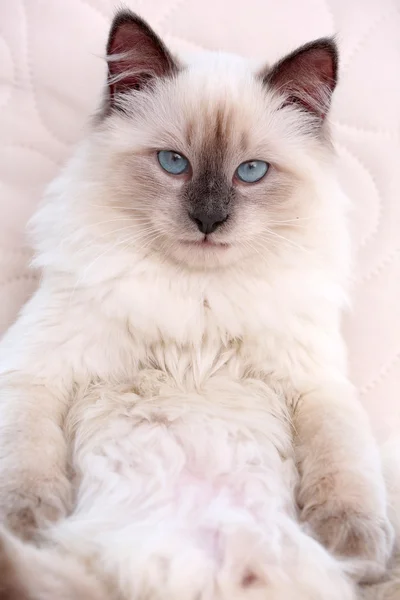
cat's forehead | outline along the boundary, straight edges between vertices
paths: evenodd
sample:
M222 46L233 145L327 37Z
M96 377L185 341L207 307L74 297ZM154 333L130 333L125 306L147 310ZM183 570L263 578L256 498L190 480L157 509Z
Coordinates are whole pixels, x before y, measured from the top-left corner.
M261 86L252 72L241 62L221 60L216 59L209 64L205 63L197 64L177 79L172 95L175 99L175 111L170 123L179 129L185 146L193 151L205 153L209 151L226 154L233 150L244 152L254 143L257 136L257 125L260 121L263 101Z
M203 152L211 151L226 154L233 146L240 151L244 152L250 144L251 130L249 121L244 118L241 110L235 103L220 99L219 101L215 100L214 104L210 104L205 101L203 105L199 102L198 109L190 115L190 110L186 116L183 131L185 145L195 151L201 150Z

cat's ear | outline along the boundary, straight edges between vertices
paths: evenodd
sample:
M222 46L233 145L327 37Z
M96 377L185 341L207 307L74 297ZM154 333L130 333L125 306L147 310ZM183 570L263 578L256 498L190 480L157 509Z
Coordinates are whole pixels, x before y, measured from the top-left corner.
M113 107L119 95L134 90L140 90L155 78L171 75L178 70L178 65L162 41L146 22L129 10L121 10L115 17L111 26L107 46L108 78L108 104Z
M261 74L264 83L284 96L284 105L292 104L310 113L322 121L329 111L332 94L337 84L338 64L338 53L336 44L333 38L322 38L301 47L281 60L269 70Z

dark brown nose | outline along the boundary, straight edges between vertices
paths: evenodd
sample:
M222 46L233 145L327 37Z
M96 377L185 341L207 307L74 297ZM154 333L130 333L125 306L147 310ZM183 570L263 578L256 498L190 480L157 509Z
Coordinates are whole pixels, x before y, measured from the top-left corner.
M210 234L214 232L217 228L227 221L229 214L224 212L224 213L219 211L214 213L212 212L207 212L200 210L193 212L189 212L189 216L191 220L195 223L200 231L204 234Z

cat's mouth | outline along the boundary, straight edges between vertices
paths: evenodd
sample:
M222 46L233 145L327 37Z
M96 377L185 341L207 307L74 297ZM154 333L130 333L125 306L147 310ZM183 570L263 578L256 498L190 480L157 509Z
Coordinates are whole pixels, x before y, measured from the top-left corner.
M205 237L200 240L196 240L192 241L184 240L180 241L186 246L191 246L197 248L202 248L207 249L205 248L220 249L227 249L231 246L228 243L220 242L211 239L207 236L203 236Z

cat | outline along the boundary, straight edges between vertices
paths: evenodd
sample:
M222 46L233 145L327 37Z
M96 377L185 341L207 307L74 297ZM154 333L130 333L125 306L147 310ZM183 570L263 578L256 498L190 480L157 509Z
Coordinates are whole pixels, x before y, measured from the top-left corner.
M347 219L348 201L337 184L327 116L337 81L338 53L334 39L320 39L301 47L272 66L255 67L239 57L208 51L177 59L146 22L125 9L114 17L107 46L108 80L103 100L86 139L49 190L31 225L37 265L43 272L40 287L2 341L0 388L0 510L4 524L0 537L0 566L4 598L36 599L189 599L351 600L356 593L353 580L372 582L382 575L394 544L379 453L366 416L348 379L345 347L340 330L341 313L346 304L351 258Z

